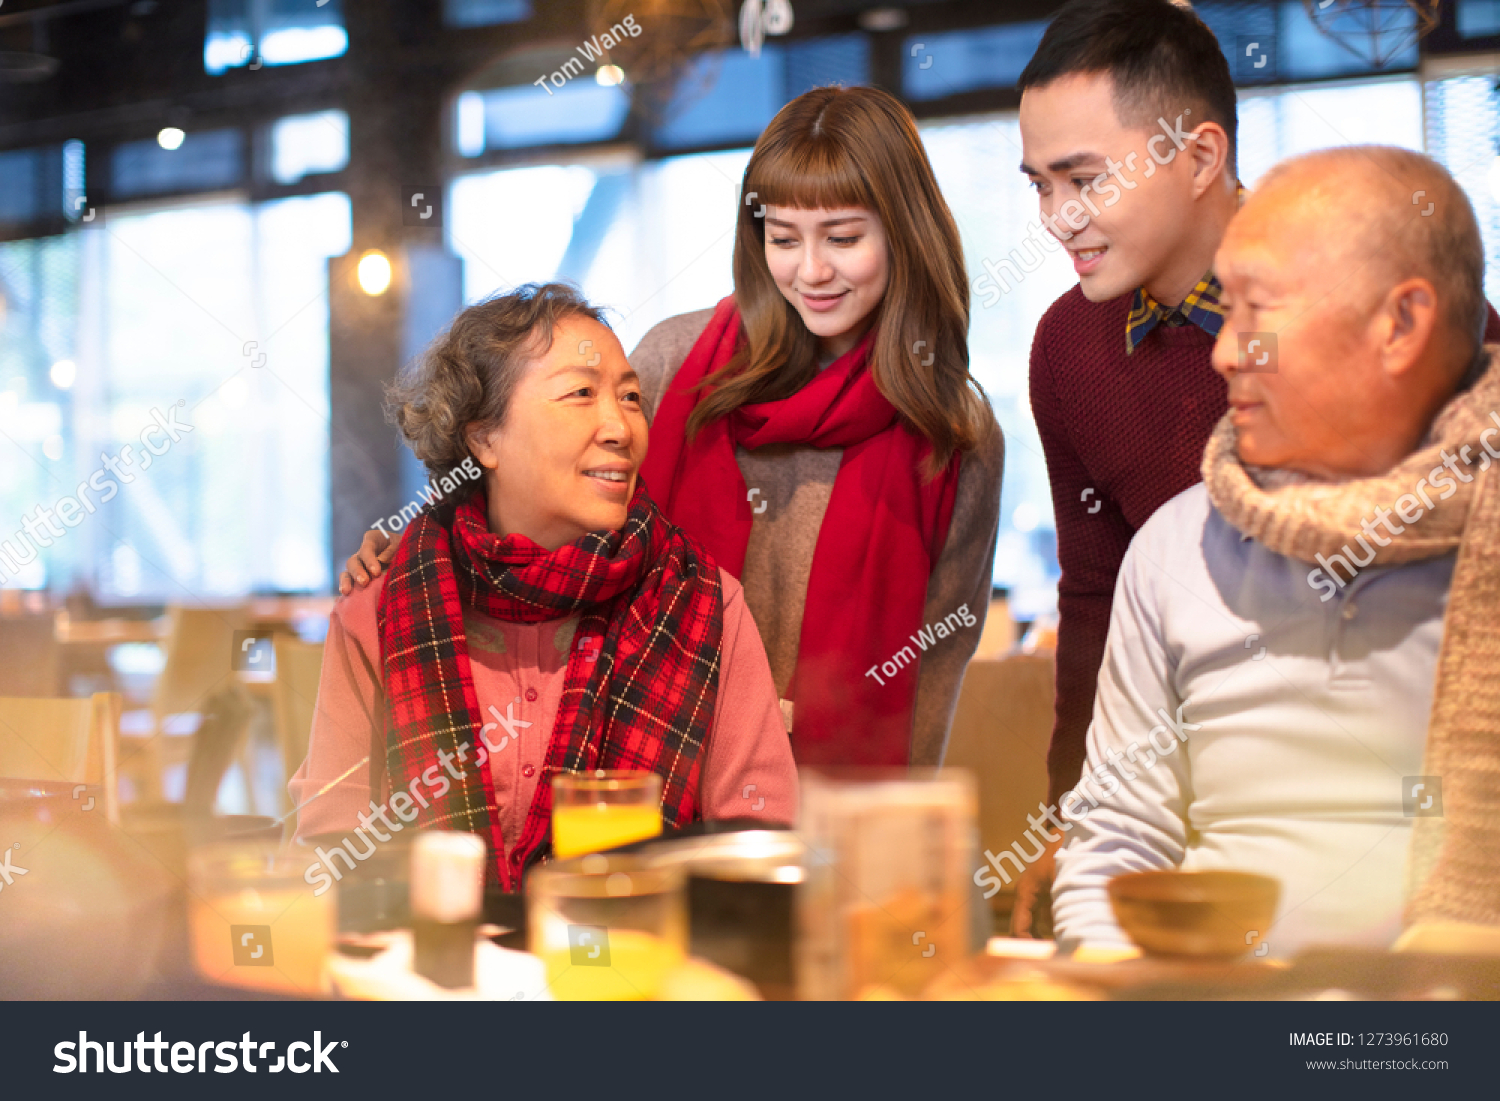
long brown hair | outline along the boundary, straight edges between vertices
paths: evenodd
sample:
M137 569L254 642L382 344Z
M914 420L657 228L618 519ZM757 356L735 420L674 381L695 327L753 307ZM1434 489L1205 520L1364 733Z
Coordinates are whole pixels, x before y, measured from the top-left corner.
M744 174L733 263L736 303L742 319L744 342L727 365L701 383L711 391L695 407L687 423L688 436L744 404L790 397L817 374L817 341L775 283L765 259L765 204L803 209L858 207L873 211L881 220L888 241L889 278L873 321L876 331L870 361L875 384L907 423L933 444L927 477L946 467L954 452L972 449L993 429L994 419L979 383L970 375L967 342L969 311L968 283L957 226L936 182L913 117L895 97L872 87L815 88L787 104L759 137Z

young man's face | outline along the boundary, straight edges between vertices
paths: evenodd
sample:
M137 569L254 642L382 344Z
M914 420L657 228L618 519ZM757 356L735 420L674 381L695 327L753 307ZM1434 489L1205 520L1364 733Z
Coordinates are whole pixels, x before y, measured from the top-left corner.
M1147 284L1170 265L1179 247L1187 240L1193 197L1193 128L1198 124L1187 104L1166 113L1167 132L1157 123L1142 129L1122 125L1114 110L1112 78L1106 74L1071 74L1023 92L1019 117L1023 146L1023 169L1038 191L1043 223L1067 247L1085 296L1092 301L1107 301ZM1187 134L1185 148L1177 148L1182 139L1168 133Z

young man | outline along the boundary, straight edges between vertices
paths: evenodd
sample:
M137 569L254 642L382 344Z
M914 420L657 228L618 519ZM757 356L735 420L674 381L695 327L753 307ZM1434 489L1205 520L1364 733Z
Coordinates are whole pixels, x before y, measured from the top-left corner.
M1212 360L1228 384L1230 411L1213 431L1202 465L1205 480L1166 503L1137 534L1121 566L1082 782L1060 802L1071 843L1059 853L1054 912L1060 941L1122 944L1105 888L1116 875L1148 869L1237 870L1272 876L1282 884L1275 921L1237 931L1260 952L1282 957L1318 943L1388 947L1408 922L1500 923L1500 747L1495 735L1500 549L1500 359L1482 341L1484 253L1471 205L1449 173L1423 155L1392 147L1356 146L1322 151L1279 165L1244 204L1217 253L1227 315ZM1276 371L1246 352L1246 339L1277 335Z
M1030 396L1051 479L1061 569L1055 725L1048 759L1050 806L1079 779L1118 569L1132 537L1159 506L1199 480L1199 467L1211 429L1226 409L1226 387L1209 362L1222 322L1221 287L1212 270L1213 256L1241 201L1236 173L1236 97L1230 70L1215 36L1190 9L1164 0L1075 0L1059 11L1020 78L1023 167L1039 193L1042 218L1072 256L1080 284L1053 304L1037 327L1031 358ZM1052 876L1056 841L1019 881L1012 930L1029 933L1035 896ZM1487 339L1500 339L1500 319L1491 312Z

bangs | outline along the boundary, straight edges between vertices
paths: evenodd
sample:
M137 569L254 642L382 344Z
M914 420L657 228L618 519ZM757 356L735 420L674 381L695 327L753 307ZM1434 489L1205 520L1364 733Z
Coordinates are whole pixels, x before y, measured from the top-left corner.
M745 183L745 194L755 193L759 203L798 209L877 208L868 182L841 145L826 136L812 141L767 147L752 164Z

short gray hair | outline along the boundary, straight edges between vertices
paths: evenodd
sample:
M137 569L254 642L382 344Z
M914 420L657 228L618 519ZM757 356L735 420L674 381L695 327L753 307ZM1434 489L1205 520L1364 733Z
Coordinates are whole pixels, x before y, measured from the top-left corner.
M589 305L577 288L567 283L525 284L505 294L494 296L464 309L424 353L405 368L386 392L386 414L436 482L470 457L465 427L474 422L491 429L502 424L524 364L550 350L555 326L567 317L583 317L606 324L601 310Z
M1379 145L1335 147L1294 158L1275 166L1263 179L1257 190L1299 182L1309 173L1325 178L1352 177L1371 201L1364 221L1372 263L1393 282L1416 274L1429 280L1437 293L1444 320L1454 334L1470 342L1468 366L1479 356L1489 315L1484 291L1485 253L1477 220L1467 195L1445 167L1425 155L1404 148Z

